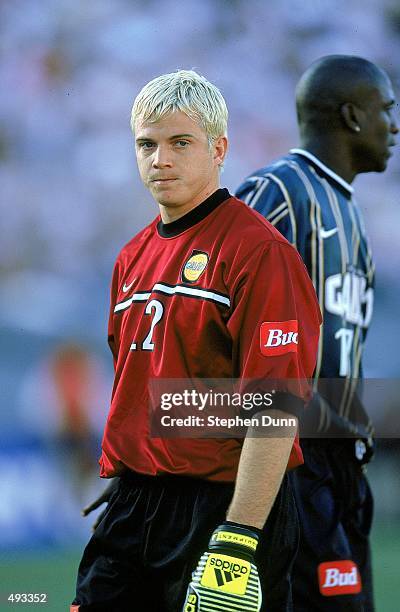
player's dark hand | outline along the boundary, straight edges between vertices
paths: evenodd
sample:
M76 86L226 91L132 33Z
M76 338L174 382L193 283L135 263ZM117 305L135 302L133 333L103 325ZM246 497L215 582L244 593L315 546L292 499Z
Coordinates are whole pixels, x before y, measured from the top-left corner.
M81 510L81 515L85 517L104 503L108 503L113 495L116 491L118 487L119 483L119 477L114 477L107 486L101 494L92 502ZM92 527L92 532L96 529L99 524L104 516L107 509L107 506L98 516L95 522Z
M240 610L244 612L259 612L262 601L261 588L257 568L254 562L254 556L258 543L258 533L250 528L228 522L219 526L212 534L207 551L202 555L196 568L192 575L192 579L188 587L183 612L194 612L230 610Z

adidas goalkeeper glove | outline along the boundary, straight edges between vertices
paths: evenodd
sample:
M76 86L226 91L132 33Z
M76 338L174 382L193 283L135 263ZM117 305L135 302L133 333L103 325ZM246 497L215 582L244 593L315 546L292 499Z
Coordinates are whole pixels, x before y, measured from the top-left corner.
M193 573L187 592L183 612L259 612L261 607L262 599L260 582L257 569L254 563L254 556L258 543L258 534L250 528L233 523L226 522L218 527L212 534L207 551L201 557L197 567Z

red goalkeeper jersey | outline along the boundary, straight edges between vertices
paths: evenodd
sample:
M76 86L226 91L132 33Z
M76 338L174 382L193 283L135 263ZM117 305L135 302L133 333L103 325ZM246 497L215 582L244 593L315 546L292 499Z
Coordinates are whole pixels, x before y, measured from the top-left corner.
M112 279L109 342L114 356L115 377L110 410L102 442L101 477L113 477L127 468L147 475L178 474L219 481L235 481L242 443L238 438L156 438L149 435L149 380L154 379L220 379L224 378L259 379L305 379L312 376L315 364L321 317L312 283L298 253L272 225L224 189L220 189L203 203L178 220L164 225L158 217L123 248L117 259ZM297 439L293 447L289 465L294 466L303 461ZM280 341L286 331L286 344Z

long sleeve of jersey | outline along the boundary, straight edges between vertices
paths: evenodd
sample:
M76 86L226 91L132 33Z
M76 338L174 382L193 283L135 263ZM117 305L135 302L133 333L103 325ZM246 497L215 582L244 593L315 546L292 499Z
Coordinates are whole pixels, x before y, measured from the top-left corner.
M116 297L118 292L119 284L120 267L120 263L118 259L114 267L112 278L110 296L110 300L111 306L109 315L108 326L108 343L113 356L114 370L117 362L118 346L117 339L115 335L113 323L113 311L116 301Z
M315 292L306 269L299 255L288 243L272 240L256 248L249 258L235 267L241 271L235 281L236 286L233 313L228 322L228 328L232 336L240 338L234 347L233 360L238 373L245 381L270 380L281 389L309 401L310 389L306 382L313 374L317 349L321 316Z

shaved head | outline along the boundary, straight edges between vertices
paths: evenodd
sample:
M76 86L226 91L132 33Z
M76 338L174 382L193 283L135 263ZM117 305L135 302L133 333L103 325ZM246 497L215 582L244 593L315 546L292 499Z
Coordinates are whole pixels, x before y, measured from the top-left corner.
M301 147L312 153L349 182L360 172L383 171L391 154L390 148L396 144L395 137L399 131L395 113L395 95L389 78L385 72L373 63L363 58L349 55L329 55L321 58L312 64L301 77L296 89L296 103Z
M296 102L299 125L304 126L328 129L337 129L341 124L340 109L343 104L350 103L363 107L373 90L389 80L385 72L369 61L360 57L344 55L330 55L322 58L313 63L302 76L296 88Z

